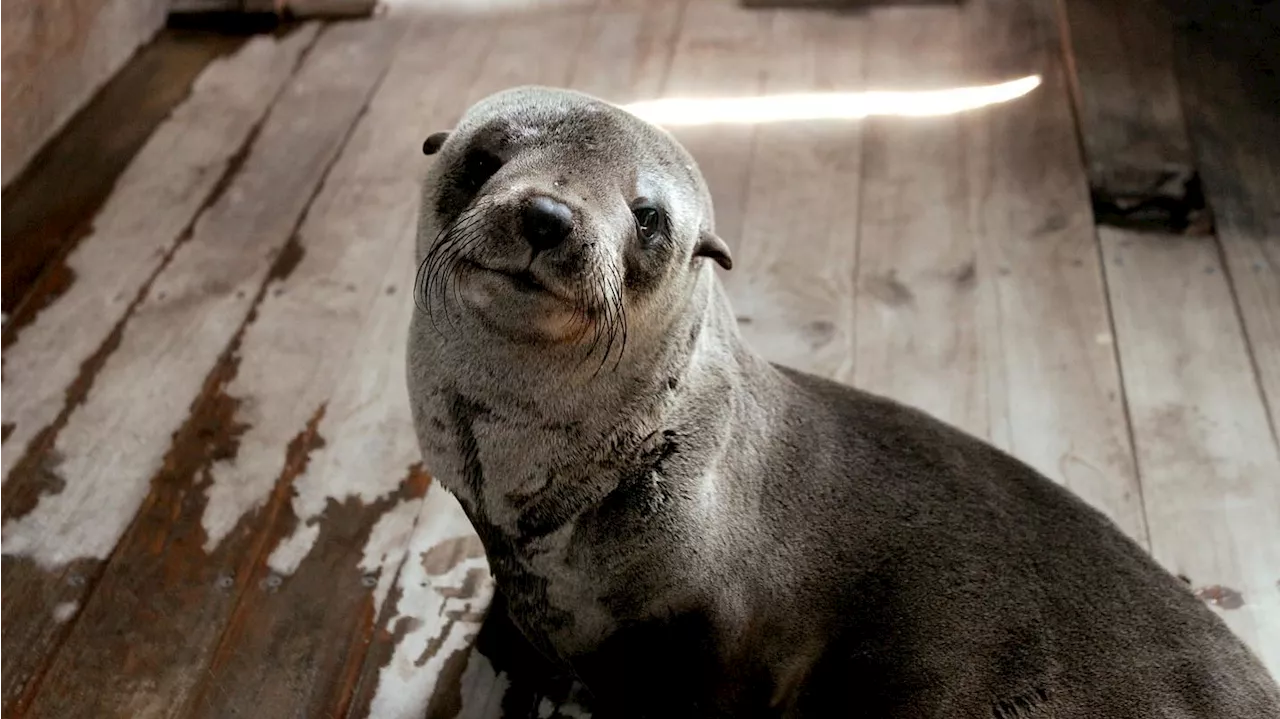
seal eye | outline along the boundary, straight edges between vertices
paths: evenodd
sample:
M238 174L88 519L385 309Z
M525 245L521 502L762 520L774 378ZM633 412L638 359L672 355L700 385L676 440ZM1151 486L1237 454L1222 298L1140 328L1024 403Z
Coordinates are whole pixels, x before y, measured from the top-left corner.
M463 179L471 191L477 191L494 175L500 170L503 164L501 159L489 152L483 150L475 149L468 153L465 158L463 172Z
M648 243L658 238L662 232L663 218L661 211L652 207L640 207L633 210L638 232L642 240Z

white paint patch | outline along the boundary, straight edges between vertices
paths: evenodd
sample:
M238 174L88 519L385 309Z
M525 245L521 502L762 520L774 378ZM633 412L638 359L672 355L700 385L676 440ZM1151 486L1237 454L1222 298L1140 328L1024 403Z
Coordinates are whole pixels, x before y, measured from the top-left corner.
M369 716L381 719L417 719L425 713L445 662L457 651L468 651L480 623L466 618L451 620L448 614L478 616L486 610L493 591L486 562L482 556L467 558L450 568L433 567L439 574L431 574L422 559L429 551L450 540L466 540L475 536L468 520L455 499L438 485L431 485L423 504L408 556L401 569L397 583L400 595L388 625L394 631L405 621L414 624L396 647L390 660L379 674ZM484 572L485 580L472 598L448 596L462 587L468 574L477 571ZM430 645L435 650L428 656Z
M106 558L142 504L175 434L182 426L209 373L249 313L255 294L269 275L268 255L282 248L292 233L286 219L302 212L321 176L311 168L327 164L365 99L364 93L391 50L378 42L376 25L347 26L323 34L299 71L298 77L265 121L260 138L233 182L244 193L243 202L225 194L202 214L189 241L179 247L125 327L118 349L107 358L86 401L73 412L54 445L54 455L63 458L56 470L66 482L63 492L43 496L34 511L4 526L5 552L26 555L50 571L78 558ZM323 97L333 112L318 116L304 111ZM258 201L269 186L272 203ZM91 306L88 317L98 314Z
M365 546L359 568L366 574L377 573L377 583L374 590L374 606L379 612L395 577L396 568L402 564L411 541L423 504L423 498L401 500L396 506L381 516L373 528Z
M78 602L72 601L59 603L55 606L52 612L53 618L59 624L64 623L74 617L79 608Z
M18 341L4 352L4 419L15 426L4 442L0 463L5 481L38 433L55 420L65 405L65 389L75 380L84 362L101 346L136 295L215 188L232 155L261 118L293 70L298 55L311 43L319 26L311 24L279 42L265 37L253 38L232 57L213 61L194 83L191 94L152 135L119 178L110 196L93 220L94 230L67 257L66 264L77 280L18 335Z
M320 528L318 521L307 525L300 524L293 534L277 545L268 558L267 563L273 572L282 575L291 575L298 567L314 546L319 534Z
M241 399L242 420L249 424L234 460L215 466L203 523L211 552L245 515L266 503L282 463L281 450L323 404L326 410L318 430L326 445L311 455L306 471L296 479L293 508L302 528L321 516L329 500L340 502L354 496L367 505L395 490L410 464L420 458L412 437L403 373L405 345L413 302L409 293L414 277L413 250L421 156L403 149L421 144L421 123L442 116L440 93L430 91L445 52L460 50L453 41L403 42L387 75L298 231L307 252L291 274L268 293L242 342L240 372L227 393Z

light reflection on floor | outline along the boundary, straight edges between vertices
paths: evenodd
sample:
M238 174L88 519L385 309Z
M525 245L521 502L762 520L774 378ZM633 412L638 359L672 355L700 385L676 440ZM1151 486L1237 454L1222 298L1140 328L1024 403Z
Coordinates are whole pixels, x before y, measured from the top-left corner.
M726 123L759 123L802 120L859 119L874 116L897 116L916 117L948 115L1009 101L1025 95L1041 84L1040 75L1032 75L1012 81L990 85L951 88L936 90L837 92L771 95L729 98L668 98L631 103L623 107L644 119L662 125L688 125Z

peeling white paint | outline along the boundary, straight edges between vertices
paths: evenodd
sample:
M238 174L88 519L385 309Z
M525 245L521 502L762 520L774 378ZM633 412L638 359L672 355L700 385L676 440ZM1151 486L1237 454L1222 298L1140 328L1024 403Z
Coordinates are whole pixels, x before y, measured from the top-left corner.
M64 623L74 617L79 608L79 603L74 601L58 603L54 608L52 612L53 619L59 624Z
M159 126L120 177L105 204L93 219L94 229L67 257L66 264L77 280L52 304L40 312L32 323L21 330L17 342L5 350L5 421L15 424L0 458L4 480L40 431L54 421L65 404L65 389L75 380L84 362L101 346L142 286L210 195L231 158L266 111L292 71L298 56L313 40L319 25L309 25L279 41L263 36L252 39L233 56L213 61L194 83L190 96Z
M372 529L365 546L359 568L367 574L377 573L377 583L374 589L374 607L380 610L395 578L396 570L404 560L423 505L423 498L401 500L396 506L381 516Z
M241 420L248 424L235 457L214 467L203 524L208 552L217 547L243 517L266 503L283 462L282 450L323 404L326 411L317 431L326 444L312 454L305 473L296 479L293 506L301 530L322 515L328 501L356 497L366 505L395 490L418 455L413 441L403 377L404 349L412 307L413 249L422 156L403 151L422 144L421 129L457 108L435 108L441 97L429 89L446 49L435 42L406 41L299 231L306 253L290 276L269 291L242 342L240 371L227 393L241 400Z
M308 525L300 524L293 534L278 544L268 557L267 564L272 571L281 575L291 575L297 568L313 547L319 535L320 527L318 523L312 523Z
M66 482L62 492L43 496L32 512L4 526L5 553L27 555L49 570L79 558L106 558L142 505L176 431L180 429L207 376L247 315L270 268L268 260L291 236L291 218L302 211L321 176L311 168L327 164L360 104L390 50L365 34L377 32L371 24L326 31L299 71L301 78L317 78L313 92L285 91L265 122L259 139L233 183L245 190L242 203L224 195L199 217L190 240L179 247L125 326L118 349L106 359L85 402L74 411L54 444L53 455L63 459L54 469ZM316 117L305 112L322 96L331 103L331 113ZM272 187L269 206L259 199ZM85 310L88 320L98 315L96 307Z
M381 719L416 719L424 715L444 664L455 651L468 651L480 623L466 618L450 620L446 613L480 616L486 609L494 591L483 556L465 558L453 567L433 567L439 574L431 574L422 559L430 550L450 540L474 538L474 531L455 498L436 485L432 485L425 498L407 557L401 569L397 584L400 594L388 626L394 631L408 622L411 627L396 647L388 664L380 672L369 716ZM474 597L448 597L449 591L461 589L468 573L483 570L485 578ZM440 646L430 657L426 656L427 649L435 641Z

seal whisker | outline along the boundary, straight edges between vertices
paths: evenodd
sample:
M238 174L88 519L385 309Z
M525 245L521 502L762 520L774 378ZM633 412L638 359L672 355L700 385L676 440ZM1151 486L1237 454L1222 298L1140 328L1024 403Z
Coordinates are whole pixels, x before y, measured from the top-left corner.
M601 370L607 362L618 336L617 327L618 318L616 314L616 309L613 304L613 289L612 276L600 272L601 305L604 311L605 323L605 331L608 337L604 355L601 360Z
M584 334L587 329L594 329L589 347L576 368L581 368L591 357L595 352L600 340L602 331L601 322L597 321L591 322L588 315L588 323L584 328ZM584 295L589 287L594 286L596 282L596 268L593 267L586 283L584 283ZM587 308L586 312L592 311Z
M622 338L621 345L615 365L615 372L619 368L627 347L628 335L628 320L625 299L623 290L624 282L621 271L617 267L613 267L614 291L613 300L616 304L617 312L620 321Z
M441 309L452 324L448 309L448 296L447 285L453 272L449 271L465 244L474 238L482 238L489 222L487 210L491 203L482 198L471 207L441 229L419 267L415 283L415 301L421 298L420 308L424 309L435 331L440 331L432 301L433 294L439 294Z

